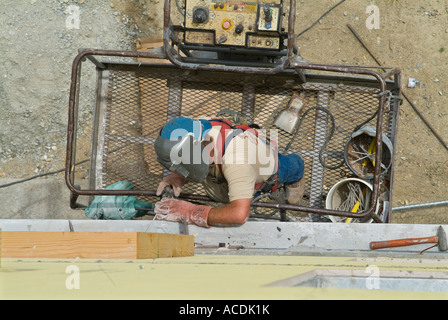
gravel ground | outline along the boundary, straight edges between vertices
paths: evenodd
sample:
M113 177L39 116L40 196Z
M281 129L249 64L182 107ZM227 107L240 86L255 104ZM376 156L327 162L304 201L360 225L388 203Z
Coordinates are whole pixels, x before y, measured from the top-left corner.
M113 2L107 1L84 1L48 0L20 1L0 1L0 48L2 56L0 64L0 108L1 112L0 125L0 177L19 178L55 170L62 168L65 155L65 145L67 121L67 113L71 68L71 63L80 48L99 48L119 50L134 50L136 40L145 33L130 22L130 17L118 11ZM71 6L80 9L80 18L79 29L69 29L74 25L71 19L70 10ZM150 34L151 30L146 30L146 36Z
M15 180L62 169L65 164L65 153L68 101L70 84L71 64L79 48L93 48L117 50L135 50L136 40L160 36L160 27L153 21L160 11L151 9L160 1L149 1L151 10L147 10L144 2L130 1L6 0L1 0L0 6L0 184L8 183ZM74 216L82 219L83 216L68 209L68 194L63 181L63 174L58 174L45 179L40 179L0 190L0 201L4 204L0 218L37 218L42 217L61 218ZM80 123L81 132L88 132L91 115L89 105L81 104L82 119ZM85 85L94 85L95 73L87 74L92 80Z

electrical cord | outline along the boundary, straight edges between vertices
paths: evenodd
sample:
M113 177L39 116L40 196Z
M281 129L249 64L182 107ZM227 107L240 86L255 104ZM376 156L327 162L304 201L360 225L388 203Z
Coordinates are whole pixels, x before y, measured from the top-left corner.
M327 108L321 107L312 107L305 111L300 120L297 126L297 128L294 134L289 142L285 147L284 152L288 151L293 142L296 138L301 127L303 121L308 113L313 110L317 110L325 112L330 118L331 124L331 128L330 132L321 148L319 152L319 160L322 166L327 169L333 170L338 169L345 164L345 158L339 165L333 166L329 166L325 164L324 158L323 154L328 144L332 138L334 134L335 130L335 122L333 114ZM369 118L354 128L353 132L357 131L377 116L378 110L372 114Z
M179 3L179 0L174 1L176 2L176 5L179 12L182 16L185 16L185 12L182 7Z
M332 7L328 10L318 19L310 26L298 34L297 37L299 37L311 29L322 19L328 14L332 11L337 7L346 1L347 0L341 0L341 1Z
M0 184L0 189L3 188L9 187L14 185L19 184L36 179L37 178L44 177L50 175L57 174L62 172L66 170L65 169L61 169L61 170L41 174L30 177L24 179L1 185Z
M1 185L0 184L0 189L8 187L26 182L39 178L51 175L53 175L64 172L65 170L65 168L60 170L44 173L40 174L23 179L19 180L9 183ZM86 159L75 164L76 165L80 165L89 161L91 161Z
M329 142L332 138L334 134L335 130L335 122L334 117L331 112L327 109L323 107L319 107L315 106L317 107L312 107L305 111L300 120L296 130L293 136L289 142L286 146L284 151L287 152L295 139L299 131L303 121L310 111L317 110L325 112L330 118L331 124L331 128L330 132L321 148L319 152L319 161L323 167L328 169L333 170L337 169L341 167L345 164L345 160L342 161L341 164L334 166L329 166L325 164L324 158L323 154Z

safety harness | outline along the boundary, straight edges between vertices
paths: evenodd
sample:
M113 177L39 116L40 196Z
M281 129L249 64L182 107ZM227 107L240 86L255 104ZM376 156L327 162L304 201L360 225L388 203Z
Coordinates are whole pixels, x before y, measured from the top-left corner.
M222 176L224 176L222 168L222 159L225 153L227 147L233 138L242 133L248 131L254 134L258 139L259 133L255 128L259 126L255 125L250 126L245 124L235 125L230 121L226 119L211 119L210 122L212 126L221 126L219 137L220 141L217 141L216 144L218 152L218 158L217 165L220 172ZM263 192L273 192L278 189L279 185L278 178L278 161L276 156L276 166L275 173L264 182L260 182L255 184L255 190ZM226 135L231 128L234 131L226 137ZM270 143L269 138L264 141L268 146Z

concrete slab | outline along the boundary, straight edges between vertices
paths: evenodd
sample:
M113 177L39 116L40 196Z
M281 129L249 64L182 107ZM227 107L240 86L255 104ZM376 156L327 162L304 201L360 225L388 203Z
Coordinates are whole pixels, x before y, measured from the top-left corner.
M416 246L372 252L369 248L369 241L401 238L430 236L437 232L438 225L421 225L302 223L251 221L238 228L215 228L205 229L189 225L189 233L195 236L196 250L194 257L138 260L46 259L3 259L0 271L0 299L134 299L240 300L245 299L269 300L326 299L448 299L447 292L435 292L431 281L446 281L448 261L448 255L434 249L418 255L427 245ZM60 231L69 232L71 227L75 231L184 233L183 224L160 221L119 221L2 219L0 223L0 228L6 231ZM312 286L271 286L312 273L336 274L335 271L354 276L363 275L357 287L350 282L341 287L323 288ZM417 272L426 275L428 282L423 284L419 292L412 290L399 291L394 287L389 288L388 273L392 272L405 275ZM240 250L231 249L242 245Z
M392 299L448 299L447 292L431 292L432 286L424 288L420 292L387 290L385 277L390 269L399 272L418 272L430 275L447 270L441 264L433 261L366 261L354 258L345 257L275 256L244 256L196 255L192 257L155 259L139 261L133 260L118 261L114 260L94 260L4 259L0 273L0 299L106 299L188 300L190 305L205 304L201 301L195 303L191 300L220 300L231 305L234 303L241 304L249 303L240 300L264 300L265 304L274 305L269 309L272 316L280 311L274 308L275 304L272 300L317 300L334 299L339 300L354 299L379 300ZM272 286L273 283L315 271L345 270L350 274L361 273L364 277L363 286L355 287L349 285L343 288L329 288L289 286ZM166 311L178 314L180 310L171 303ZM374 266L376 275L371 272Z
M429 247L431 244L424 244L398 248L384 249L374 251L370 250L370 241L390 240L394 239L427 237L436 235L439 225L376 224L356 224L314 223L251 221L240 227L206 229L194 226L188 226L189 235L195 235L195 241L198 249L216 250L223 253L240 251L246 254L255 253L260 254L264 251L279 254L345 255L354 255L361 254L377 256L391 254L395 256L407 254L419 256L419 252ZM4 231L70 231L70 223L75 232L153 232L180 234L186 233L183 224L163 221L143 220L122 221L66 220L52 220L0 219L0 228ZM425 252L424 255L448 260L448 252L439 252L437 246ZM243 247L239 250L228 250L229 248ZM448 225L443 226L448 231Z

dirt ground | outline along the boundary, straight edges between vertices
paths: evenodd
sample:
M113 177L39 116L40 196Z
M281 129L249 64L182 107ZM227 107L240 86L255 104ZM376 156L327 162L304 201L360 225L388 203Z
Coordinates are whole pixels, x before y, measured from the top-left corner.
M0 183L64 168L68 100L72 62L79 48L135 50L136 40L162 37L163 0L77 0L1 0L0 8ZM301 55L311 62L337 64L377 65L349 30L347 24L353 26L384 66L398 67L402 70L403 90L441 137L448 141L447 112L448 90L448 4L443 0L395 0L373 1L354 0L344 2L298 39ZM393 206L448 200L448 170L447 149L431 132L406 101L401 106L398 135ZM305 29L327 10L339 1L334 0L320 1L297 0L296 34ZM446 207L415 212L400 212L393 215L392 222L428 223L447 223ZM366 23L372 13L365 11L369 5L376 5L379 10L379 28L370 30ZM67 28L70 5L80 9L79 29ZM86 109L83 115L86 135L79 140L88 139L88 124L92 114ZM408 77L418 80L416 88L407 88ZM64 177L60 174L51 178L62 181ZM14 209L18 216L22 209ZM6 192L0 188L0 196ZM11 219L15 214L6 214Z

